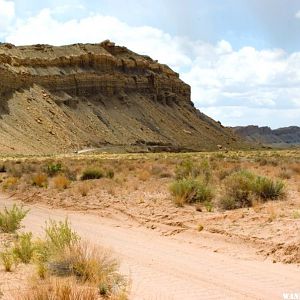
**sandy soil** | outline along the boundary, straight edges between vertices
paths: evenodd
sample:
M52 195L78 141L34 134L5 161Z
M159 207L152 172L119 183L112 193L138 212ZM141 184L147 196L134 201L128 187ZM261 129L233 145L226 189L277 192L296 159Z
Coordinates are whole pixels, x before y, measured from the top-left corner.
M300 263L300 193L297 187L298 177L288 182L288 194L285 201L274 201L257 205L252 208L246 208L223 212L216 209L212 212L207 212L205 207L200 207L201 211L197 211L194 206L175 207L168 188L173 178L159 178L151 176L145 180L129 173L124 181L120 176L114 180L104 179L96 180L86 183L77 182L68 189L61 192L54 188L45 189L25 187L15 194L16 198L29 203L46 204L53 208L60 208L91 213L102 217L114 219L120 222L129 220L137 225L148 228L166 236L176 235L183 232L191 232L198 233L199 226L203 228L202 234L211 234L217 238L227 240L232 242L237 241L246 245L255 247L256 251L266 259L288 263ZM88 185L88 195L83 197L77 189L82 185Z
M89 213L83 213L51 208L37 204L29 205L30 212L24 222L26 229L38 234L42 232L42 226L48 218L61 219L68 216L73 226L81 236L97 244L112 248L120 258L122 262L121 269L124 273L129 275L132 281L132 288L131 299L253 299L282 299L283 292L294 293L300 291L300 268L295 265L285 265L264 260L257 254L255 249L241 243L218 238L214 234L207 232L184 231L174 236L167 236L161 232L147 229L143 226L139 226L131 218L115 219L93 215ZM1 207L12 204L12 200L1 196ZM1 283L6 282L2 275Z

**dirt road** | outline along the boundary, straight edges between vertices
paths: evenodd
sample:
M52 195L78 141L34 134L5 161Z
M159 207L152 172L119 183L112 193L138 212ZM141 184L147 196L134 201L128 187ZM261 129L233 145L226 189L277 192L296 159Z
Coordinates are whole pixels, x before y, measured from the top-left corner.
M163 236L158 232L136 226L130 222L97 217L98 216L53 209L37 205L29 206L30 212L25 221L26 230L39 234L47 219L62 219L67 216L78 233L83 237L97 244L111 248L122 261L121 268L122 272L130 275L132 282L132 288L131 299L141 300L146 299L188 299L283 299L283 293L300 293L300 268L294 265L285 265L261 260L243 245L224 244L203 236L199 233L170 236ZM12 201L0 196L0 207L12 205Z

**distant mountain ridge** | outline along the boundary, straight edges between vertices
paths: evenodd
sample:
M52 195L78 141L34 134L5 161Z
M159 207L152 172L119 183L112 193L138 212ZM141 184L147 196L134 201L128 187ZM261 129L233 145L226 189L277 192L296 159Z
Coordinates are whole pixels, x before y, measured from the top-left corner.
M247 139L250 142L261 143L267 145L281 147L300 146L300 127L296 126L292 126L275 129L273 131L270 127L264 126L266 127L261 127L253 125L247 126L241 126L232 128L235 133L242 137Z

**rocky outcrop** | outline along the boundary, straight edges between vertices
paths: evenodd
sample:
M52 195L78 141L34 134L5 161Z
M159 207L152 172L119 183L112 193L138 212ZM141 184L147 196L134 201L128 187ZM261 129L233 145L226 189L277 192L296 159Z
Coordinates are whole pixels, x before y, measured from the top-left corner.
M268 127L261 127L250 125L252 126L238 127L234 127L233 129L237 134L251 142L261 143L267 145L281 147L300 146L300 127L294 126L286 127L273 130Z
M19 47L9 44L0 44L0 153L48 153L65 152L90 147L112 147L135 151L143 149L191 150L206 150L217 149L217 143L229 148L241 147L241 143L231 131L196 110L190 99L190 87L179 79L179 75L167 66L160 64L147 56L139 55L124 47L120 47L109 41L98 44L80 44L58 47L39 45Z

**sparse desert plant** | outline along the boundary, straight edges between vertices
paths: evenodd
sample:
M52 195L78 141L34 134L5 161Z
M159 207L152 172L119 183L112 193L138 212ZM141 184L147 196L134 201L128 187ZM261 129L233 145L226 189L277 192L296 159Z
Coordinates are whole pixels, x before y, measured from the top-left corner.
M106 177L110 179L113 179L115 175L114 171L111 169L110 169L106 171Z
M51 163L47 165L46 170L47 174L52 177L53 176L58 174L58 173L62 171L62 164L60 163Z
M50 278L45 281L44 279L42 282L38 281L33 284L30 289L21 293L16 299L21 300L84 300L98 300L99 296L96 288L79 284L74 278Z
M220 200L220 206L224 209L232 209L252 206L253 201L255 197L258 197L261 201L274 200L284 196L285 183L280 180L273 180L267 177L262 176L258 176L253 173L246 170L242 170L232 174L225 179L225 189L223 197Z
M206 208L207 212L213 212L214 208L213 204L210 200L206 200L204 203L204 207Z
M67 167L65 167L63 171L64 174L66 178L67 178L71 181L76 181L77 179L77 170L73 170Z
M30 210L26 210L21 206L22 207L18 207L15 203L12 208L8 209L6 206L3 211L0 211L0 230L5 233L13 233L21 227L21 223L29 211Z
M55 177L54 176L53 183L55 188L61 190L67 189L70 185L70 180L63 175L59 175Z
M11 250L7 248L7 249L3 250L5 251L0 252L0 259L3 265L6 272L11 272L13 266L15 262L14 256Z
M292 215L293 219L300 219L300 211L294 211Z
M214 194L212 188L205 183L199 180L193 179L183 179L175 181L171 184L170 189L171 194L174 196L174 201L176 205L181 206L187 203L203 202L212 200Z
M32 233L22 233L18 238L18 239L15 243L13 249L12 247L12 251L16 258L20 260L23 263L28 264L31 260L33 256L35 248L35 247L32 240Z
M200 173L200 166L192 161L188 159L189 160L184 160L179 164L176 166L175 175L177 180L179 180L187 178L196 178Z
M119 263L112 255L110 251L85 243L80 242L75 244L70 248L66 247L61 251L57 252L56 255L51 256L48 262L50 272L57 276L74 276L83 283L87 282L99 287L106 287L107 291L106 296L110 295L116 288L120 289L126 286L126 281L124 277L120 275L118 271Z
M88 191L89 192L91 188L90 184L87 183L87 182L83 182L79 184L78 183L77 189L78 191L81 195L82 196L84 197L88 195Z
M95 179L99 179L103 177L104 177L103 171L99 169L85 169L81 177L81 180L88 180Z
M253 183L256 178L254 174L246 170L242 170L234 173L229 176L225 178L225 189L224 194L221 198L219 203L222 208L228 210L238 208L251 206L252 200L252 193Z
M19 182L19 178L15 177L8 177L4 182L2 186L2 188L4 191L8 190L12 190L16 189L17 186Z
M51 247L55 249L62 249L66 247L70 247L79 240L79 237L76 232L72 229L68 220L68 219L63 220L65 221L59 221L59 222L52 220L46 223L45 234L46 232L46 241L50 246Z
M292 175L292 171L291 170L283 169L279 172L278 176L279 178L284 179L291 179Z
M264 201L277 199L283 196L284 196L284 192L285 186L284 182L280 180L273 180L269 178L261 176L259 176L255 179L253 187L253 192L258 196Z
M42 187L48 187L48 176L46 174L42 173L37 173L32 176L31 181L33 186Z

